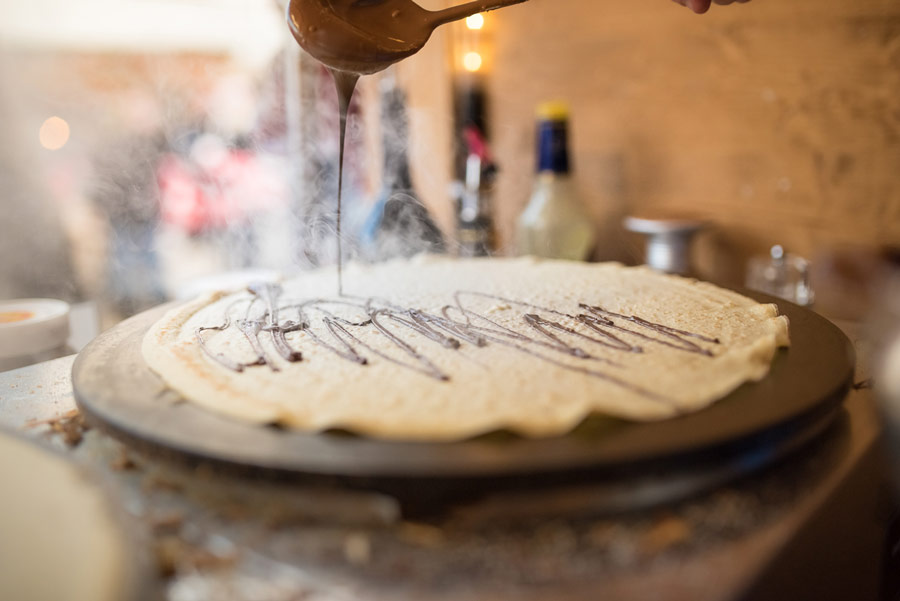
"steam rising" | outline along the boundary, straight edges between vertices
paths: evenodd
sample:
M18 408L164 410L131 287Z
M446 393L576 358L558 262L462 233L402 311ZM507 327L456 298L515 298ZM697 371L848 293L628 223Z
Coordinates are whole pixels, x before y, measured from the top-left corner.
M12 103L0 97L0 109L5 122L34 124L34 148L40 123L63 107L72 132L69 143L55 154L43 149L45 162L20 160L27 130L5 140L1 160L4 210L14 219L4 219L0 250L23 266L22 275L0 270L0 295L46 294L72 299L77 278L87 297L100 299L122 317L180 295L206 277L238 272L290 275L301 270L333 264L336 258L335 217L337 189L338 123L334 86L319 66L304 61L298 70L289 52L260 72L247 72L212 60L146 59L141 69L118 69L114 58L98 59L80 71L68 68L62 56L34 60L41 68L30 73L36 80L3 88L16 91L31 110L23 119L13 118ZM345 174L344 255L349 260L374 261L444 248L440 233L401 172L409 142L405 104L391 77L385 77L380 95L381 119L365 118L357 97L348 122ZM114 90L100 89L86 76L93 69L115 79ZM33 191L40 180L48 181L54 193ZM300 73L298 83L290 84L290 69ZM30 102L27 93L43 97L44 102ZM74 257L75 269L66 266L69 255ZM27 271L32 282L19 282ZM68 234L54 224L59 218Z
M0 88L0 120L3 124L3 135L0 139L0 210L3 216L0 225L0 299L49 296L70 300L78 297L77 285L71 275L71 266L61 223L53 207L50 192L44 184L44 180L34 168L38 162L39 150L37 133L42 120L29 119L26 104L13 87L6 83L13 81L13 67L5 57L0 54L0 80L5 82ZM29 127L33 120L35 124L33 129Z

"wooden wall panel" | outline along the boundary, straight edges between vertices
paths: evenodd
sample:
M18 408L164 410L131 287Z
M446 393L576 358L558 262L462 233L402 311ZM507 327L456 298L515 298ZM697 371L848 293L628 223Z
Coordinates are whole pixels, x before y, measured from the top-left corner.
M504 242L509 243L514 220L528 198L533 170L533 110L542 99L566 99L572 107L572 140L577 183L603 236L597 258L637 260L641 246L621 230L620 221L623 214L663 208L709 218L715 227L698 242L698 263L704 276L722 280L739 280L747 257L779 242L810 258L845 245L871 247L900 242L900 4L894 0L754 0L748 4L714 8L702 17L664 0L598 1L594 0L534 0L495 14L492 61L488 66L494 151L502 164L496 208Z
M445 232L452 233L455 221L453 204L450 199L449 188L452 173L453 97L450 61L451 46L448 28L444 27L435 31L428 43L412 60L403 61L394 68L398 84L408 90L410 138L409 156L414 183L428 209ZM418 0L419 4L430 10L437 10L455 3L444 0Z

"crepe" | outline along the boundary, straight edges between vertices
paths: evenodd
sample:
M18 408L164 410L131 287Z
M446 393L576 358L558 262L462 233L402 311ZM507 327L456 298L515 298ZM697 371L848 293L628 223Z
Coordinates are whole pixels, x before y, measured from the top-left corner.
M635 267L532 259L466 259L422 257L370 266L352 264L345 269L345 297L337 298L334 270L312 272L279 284L205 296L171 310L149 330L141 347L147 364L188 401L235 419L311 431L339 428L379 438L432 441L456 440L503 428L532 438L566 434L592 413L639 421L661 420L701 410L744 383L765 377L778 347L788 345L788 322L775 308L710 284Z

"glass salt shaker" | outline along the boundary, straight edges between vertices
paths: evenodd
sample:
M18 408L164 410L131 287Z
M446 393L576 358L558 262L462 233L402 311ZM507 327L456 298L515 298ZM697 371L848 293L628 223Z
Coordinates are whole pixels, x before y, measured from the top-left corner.
M768 256L760 256L751 258L748 264L746 279L746 286L751 289L782 298L802 306L811 306L814 301L814 293L809 280L809 262L801 256L787 253L781 245L776 245L771 248Z

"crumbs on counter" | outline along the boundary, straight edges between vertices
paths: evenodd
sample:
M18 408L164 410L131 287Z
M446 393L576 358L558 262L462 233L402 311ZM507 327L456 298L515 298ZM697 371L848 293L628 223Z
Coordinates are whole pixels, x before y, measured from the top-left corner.
M77 447L81 442L85 432L91 428L86 424L83 416L78 409L73 409L59 416L47 419L37 420L29 420L25 425L26 430L45 426L49 429L47 432L49 436L61 436L65 444L69 447Z
M239 551L232 549L221 552L188 542L175 535L161 536L156 540L155 549L159 573L163 576L171 577L177 573L211 570L233 567L239 558Z
M119 448L118 454L116 456L110 463L111 468L116 471L130 471L138 468L138 464L126 448L124 446Z

